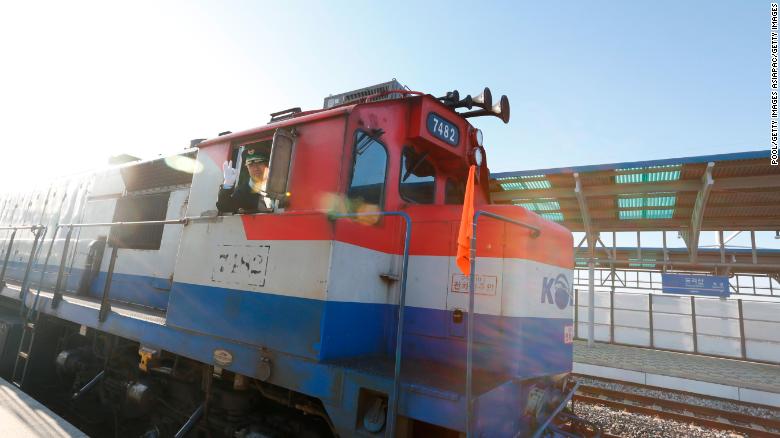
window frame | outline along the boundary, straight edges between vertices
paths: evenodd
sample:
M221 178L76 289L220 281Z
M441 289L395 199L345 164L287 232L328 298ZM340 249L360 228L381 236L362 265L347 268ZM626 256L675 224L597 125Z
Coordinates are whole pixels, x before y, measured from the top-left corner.
M463 205L463 198L465 195L465 181L462 185L463 189L460 195L460 201L453 203L448 201L448 194L447 189L450 185L450 181L453 184L459 184L459 181L457 179L450 176L445 177L444 198L444 205Z
M399 167L398 190L401 200L409 204L420 205L435 205L437 196L438 178L437 179L438 172L433 162L429 161L427 162L434 168L433 183L433 196L430 203L423 203L414 201L406 198L401 188L404 183L402 180L405 172L404 163L404 155L407 150L410 150L416 153L416 151L414 147L410 145L405 145L402 149L400 154ZM428 160L427 156L424 160Z
M382 142L378 139L369 135L367 131L363 129L356 129L353 136L352 149L352 155L349 182L346 188L345 196L348 201L352 199L349 195L350 190L352 187L356 165L358 139L358 135L361 133L368 137L382 147L385 153L385 163L383 185L379 203L378 206L380 211L384 211L387 195L388 179L390 163L390 157L389 150L386 144Z
M137 193L127 194L117 199L114 209L112 222L135 222L162 221L166 220L170 206L171 190L163 190L150 193ZM122 249L158 251L162 248L165 227L163 223L153 225L114 225L110 227L108 239L109 245ZM152 200L151 207L165 205L165 210L145 207L149 209L140 211L147 213L152 212L156 215L145 214L140 219L133 213L138 212L137 203L142 203L144 198Z

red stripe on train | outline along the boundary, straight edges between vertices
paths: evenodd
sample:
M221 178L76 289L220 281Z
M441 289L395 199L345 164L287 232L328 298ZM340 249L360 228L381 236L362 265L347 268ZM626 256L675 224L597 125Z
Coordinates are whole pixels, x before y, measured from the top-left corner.
M397 217L386 217L373 221L360 222L350 219L330 220L326 214L319 212L287 212L278 214L262 214L241 216L247 240L334 240L388 253L402 254L403 246L404 221ZM492 212L540 227L543 233L537 238L532 238L528 229L484 217L480 219L478 230L478 257L486 257L528 259L565 268L573 268L573 243L571 233L560 225L543 220L538 216L518 207L490 205L482 208ZM420 256L455 256L460 206L413 206L406 210L412 218L412 235L409 254Z

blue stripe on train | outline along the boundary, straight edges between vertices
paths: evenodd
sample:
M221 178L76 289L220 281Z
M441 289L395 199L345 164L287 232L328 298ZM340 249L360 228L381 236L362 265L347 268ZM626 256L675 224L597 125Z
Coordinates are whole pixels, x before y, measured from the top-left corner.
M168 325L265 347L317 360L326 361L362 356L392 355L394 351L397 306L384 304L325 301L180 283L174 283L168 313ZM571 371L572 347L563 343L565 325L572 324L570 319L477 315L475 323L475 339L474 360L478 367L521 377L545 375ZM466 323L453 324L451 311L412 307L407 307L404 337L404 356L435 360L462 367L465 359L466 343L464 338Z
M110 292L111 299L152 307L163 310L167 307L169 299L169 293L172 283L170 279L139 275L114 272ZM101 271L90 285L88 295L97 298L102 297L107 273ZM23 279L26 263L9 261L6 274L6 278L19 281ZM77 290L84 270L80 268L72 268L67 274L66 290L73 291ZM43 284L48 288L53 288L59 269L59 265L48 265ZM41 274L42 264L37 264L32 267L30 278L32 290L36 290Z

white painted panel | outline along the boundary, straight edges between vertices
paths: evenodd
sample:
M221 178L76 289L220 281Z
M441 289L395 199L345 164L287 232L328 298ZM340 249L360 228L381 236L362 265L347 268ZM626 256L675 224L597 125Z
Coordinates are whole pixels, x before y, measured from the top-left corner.
M608 292L596 291L594 296L595 306L609 308L610 306L610 297ZM578 295L579 305L587 305L589 301L589 292L586 290L579 290Z
M745 320L744 322L745 336L747 340L759 340L776 342L780 342L780 323L774 322L769 322Z
M698 335L698 351L701 353L727 356L734 357L741 357L741 345L739 339L720 337L720 336Z
M756 341L746 340L746 355L748 359L768 361L780 362L780 343Z
M697 333L707 335L721 336L740 337L740 330L739 321L735 319L699 316L697 312Z
M516 260L517 263L505 263L504 259L498 258L477 258L475 273L482 278L478 280L482 287L475 286L475 312L483 314L500 315L502 311L502 300L503 278L510 279L507 288L511 296L506 297L504 311L507 316L524 316L530 313L540 305L539 295L542 289L542 281L544 274L536 267L528 266L525 260ZM443 265L444 270L428 273L426 275L440 276L446 283L444 291L446 298L446 309L468 309L469 303L468 287L463 287L462 283L467 280L462 274L455 262L455 257L440 256L447 264ZM416 256L410 258L410 264L416 263ZM564 311L562 317L569 313ZM558 309L553 303L552 308Z
M683 297L659 295L653 295L653 313L660 312L683 314L691 314L690 300L688 297Z
M724 398L739 400L739 392L737 387L675 377L652 374L647 374L646 379L647 385L690 392Z
M594 311L594 321L598 324L610 324L610 314L609 309L595 308ZM578 322L590 322L588 308L580 306L578 312Z
M580 374L617 380L641 384L645 384L645 373L636 371L602 366L585 363L575 362L573 364L573 372Z
M780 322L780 303L762 302L756 302L743 300L743 318L747 320L748 319Z
M447 290L450 285L447 276L449 262L448 257L432 256L415 256L410 258L410 262L408 268L408 273L406 303L408 306L429 308L434 309L446 309L446 302Z
M689 334L670 332L666 332L655 330L654 333L654 346L658 348L663 348L684 351L693 351L693 337Z
M204 215L216 214L216 205L218 189L223 179L222 165L229 155L229 142L225 142L220 144L214 144L200 150L199 148L196 160L201 171L193 175L192 186L192 195L188 204L187 216L192 217L196 217Z
M697 298L695 303L696 309L696 314L702 316L724 317L733 318L738 318L739 314L738 309L738 303L734 301L715 299L707 299Z
M340 242L333 242L333 251L330 272L330 281L328 287L328 300L333 301L383 303L390 303L394 304L398 302L399 282L389 284L379 276L383 274L399 275L400 261L395 265L393 260L394 256L390 254ZM407 290L407 296L415 295L419 289ZM415 264L416 260L410 257L410 266ZM445 276L444 272L439 271L439 276ZM435 271L430 275L435 276Z
M570 319L572 314L571 308L572 298L562 309L555 302L550 302L548 296L544 293L545 281L549 283L554 280L551 286L551 293L554 299L558 291L566 291L571 295L572 270L530 260L514 259L497 259L503 261L503 269L496 272L499 276L503 275L503 287L499 286L502 303L502 313L506 316L551 318ZM451 257L450 273L457 272L455 257ZM477 263L477 272L482 273L483 260L489 259L478 258ZM465 294L450 294L449 299L456 295L467 295Z
M631 309L648 311L649 306L648 298L646 294L624 293L616 293L614 296L616 309Z
M609 326L595 324L594 329L594 340L600 341L609 342L610 338L610 333ZM579 338L583 339L587 339L588 335L588 324L582 323L578 323L578 334Z
M645 311L617 310L614 311L615 325L618 326L645 328L649 328L649 314Z
M650 333L647 329L623 327L615 327L614 330L615 342L619 343L642 346L650 346Z
M681 315L662 313L653 313L653 325L656 330L663 330L683 332L688 333L692 333L692 321L690 315Z
M119 168L114 168L97 173L95 176L95 183L92 188L91 195L94 196L101 196L113 194L122 194L125 189L124 181L123 180Z
M749 403L754 403L777 407L780 407L780 394L757 390L744 388L739 388L739 392L740 400Z
M175 272L175 281L180 282L213 286L212 265L219 263L219 253L222 245L252 245L257 246L270 245L266 280L263 287L253 285L238 286L220 285L227 288L316 299L325 299L328 282L329 264L331 257L332 241L282 241L260 240L246 241L241 216L225 216L212 219L190 222L184 229Z

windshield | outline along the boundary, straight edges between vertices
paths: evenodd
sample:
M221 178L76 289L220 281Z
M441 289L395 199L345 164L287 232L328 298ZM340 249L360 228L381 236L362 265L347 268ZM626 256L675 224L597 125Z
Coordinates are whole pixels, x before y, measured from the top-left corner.
M435 168L428 159L427 152L419 153L412 148L407 146L403 149L402 157L401 174L399 191L402 198L408 202L420 204L433 204L435 197Z

